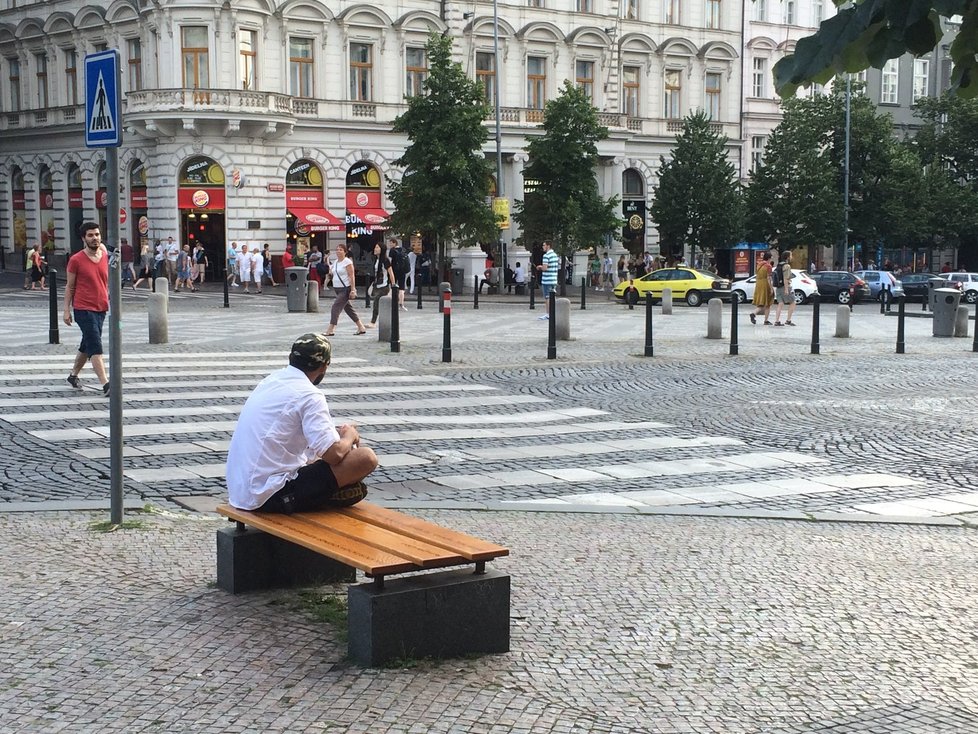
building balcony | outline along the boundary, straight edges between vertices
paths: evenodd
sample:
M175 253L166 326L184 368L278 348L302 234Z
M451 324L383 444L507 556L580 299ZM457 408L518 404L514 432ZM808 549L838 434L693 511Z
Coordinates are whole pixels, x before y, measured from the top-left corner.
M84 105L75 106L53 107L39 109L0 113L0 131L7 131L13 133L19 129L32 134L35 128L42 127L52 127L80 123L84 122Z

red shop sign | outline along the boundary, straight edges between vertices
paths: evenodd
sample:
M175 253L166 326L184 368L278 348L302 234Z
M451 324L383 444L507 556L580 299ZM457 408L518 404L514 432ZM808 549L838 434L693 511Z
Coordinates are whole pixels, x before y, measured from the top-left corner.
M225 209L226 198L224 188L209 188L183 187L178 190L178 209L196 209L219 210Z

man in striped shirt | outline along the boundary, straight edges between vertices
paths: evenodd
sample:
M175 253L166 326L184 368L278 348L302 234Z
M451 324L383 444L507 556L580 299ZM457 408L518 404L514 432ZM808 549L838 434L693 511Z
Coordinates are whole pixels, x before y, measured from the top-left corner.
M542 245L544 252L542 264L537 266L537 269L540 273L540 280L543 296L546 306L547 313L539 317L539 320L548 320L550 317L549 311L550 295L554 290L557 284L559 265L559 260L558 255L552 250L552 243L548 241L544 241Z

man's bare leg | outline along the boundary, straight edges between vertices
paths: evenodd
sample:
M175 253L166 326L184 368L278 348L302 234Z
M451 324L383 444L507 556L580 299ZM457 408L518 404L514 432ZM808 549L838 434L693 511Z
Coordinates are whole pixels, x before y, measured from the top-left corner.
M374 451L366 447L353 448L339 463L330 465L339 487L346 487L364 479L378 467L378 460Z
M108 381L103 355L101 353L96 355L92 355L91 360L92 366L99 380L100 386L105 385Z

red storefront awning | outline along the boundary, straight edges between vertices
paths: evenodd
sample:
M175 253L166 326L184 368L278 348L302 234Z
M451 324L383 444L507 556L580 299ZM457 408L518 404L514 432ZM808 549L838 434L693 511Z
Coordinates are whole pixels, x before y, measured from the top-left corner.
M313 209L306 209L292 208L289 212L298 219L311 232L343 231L346 224L334 215L327 211L319 208Z
M351 208L347 211L362 223L374 229L387 229L386 222L390 215L387 211L382 208Z

